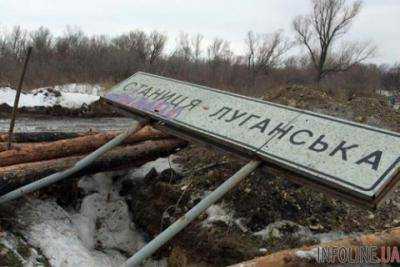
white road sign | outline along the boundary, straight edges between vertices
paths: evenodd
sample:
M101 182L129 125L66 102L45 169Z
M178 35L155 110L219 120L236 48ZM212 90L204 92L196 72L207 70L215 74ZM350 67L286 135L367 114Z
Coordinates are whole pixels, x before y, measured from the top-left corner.
M328 116L247 97L211 88L188 83L141 72L139 72L112 88L105 98L110 102L119 104L120 107L164 121L168 125L176 126L189 132L210 138L216 142L240 150L251 152L268 162L281 167L299 175L307 181L332 189L342 194L348 194L363 200L374 201L383 195L389 185L393 185L398 177L400 162L400 134Z

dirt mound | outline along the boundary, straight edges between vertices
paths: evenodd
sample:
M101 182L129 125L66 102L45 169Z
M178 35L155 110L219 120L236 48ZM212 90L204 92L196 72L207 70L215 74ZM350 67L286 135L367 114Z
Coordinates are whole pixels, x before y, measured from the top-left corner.
M347 102L347 108L353 111L358 117L358 121L369 124L383 127L391 129L400 132L400 111L396 110L389 106L388 101L385 97L377 95L373 97L363 97L355 98Z
M324 91L306 87L300 86L289 86L276 89L278 90L268 92L262 99L269 101L302 109L306 109L310 110L314 108L327 108L336 101Z
M348 100L332 96L321 89L301 86L291 86L287 87L283 87L267 93L263 98L264 100L315 112L338 117L375 126L387 128L396 131L400 131L400 112L394 109L390 106L387 98L378 94L369 96L355 97Z

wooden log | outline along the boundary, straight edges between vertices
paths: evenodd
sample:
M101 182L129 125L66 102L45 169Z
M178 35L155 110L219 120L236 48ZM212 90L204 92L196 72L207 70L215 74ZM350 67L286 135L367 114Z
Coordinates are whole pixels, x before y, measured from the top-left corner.
M18 150L22 147L28 145L35 144L39 144L37 143L12 143L11 149L8 149L7 143L5 142L1 143L0 144L0 152L2 152L8 150Z
M74 177L79 177L83 175L106 171L110 171L130 167L139 166L147 162L172 153L178 149L185 146L187 142L174 138L160 140L146 141L132 145L114 148L103 155L92 164L79 173L74 175ZM47 176L53 173L61 171L71 167L85 155L62 158L14 165L0 168L0 193L3 194L33 181Z
M374 246L378 248L377 253L378 258L381 257L381 247L396 247L400 246L400 226L386 231L380 232L374 234L360 235L356 237L351 237L343 239L312 246L305 246L301 248L285 250L235 265L231 267L246 267L283 266L287 267L304 266L316 266L317 262L318 249L325 248L339 248L344 247L351 250L353 254L357 253L357 248L364 246ZM334 264L339 264L338 258L332 258Z
M8 150L7 149L7 144L5 143L0 143L0 152Z
M50 142L59 140L75 138L83 136L96 134L96 132L83 132L79 133L71 132L23 132L21 133L13 133L12 140L13 143L25 143L46 142ZM8 138L8 133L1 133L0 136L0 142L7 142Z
M15 149L0 152L0 167L23 163L47 160L88 153L97 149L118 135L118 133L112 132L105 133L102 133L70 139L46 143L28 144L13 148ZM167 135L149 126L145 126L137 132L132 135L125 140L124 144L131 144L146 140L155 140L165 138L168 136Z

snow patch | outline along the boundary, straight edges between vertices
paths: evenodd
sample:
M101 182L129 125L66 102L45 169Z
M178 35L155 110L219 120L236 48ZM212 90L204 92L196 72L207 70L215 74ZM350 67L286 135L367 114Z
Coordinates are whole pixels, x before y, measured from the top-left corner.
M17 219L20 224L25 226L25 229L21 231L30 244L41 249L52 266L120 266L126 258L116 251L108 253L108 255L103 252L88 249L80 239L78 230L71 220L68 214L59 206L54 201L50 201L32 200L34 201L24 203L17 213Z
M117 248L131 254L139 250L145 243L143 237L136 231L135 226L131 221L128 206L124 199L118 193L120 188L119 184L113 184L113 177L122 175L122 173L114 172L109 173L101 173L90 176L86 176L79 181L78 186L90 194L84 197L81 205L80 212L74 216L74 221L79 227L82 239L90 249L100 245L103 248Z
M92 95L99 96L103 96L105 92L104 88L97 84L94 85L90 84L84 84L73 83L69 84L59 85L54 86L54 90L61 92L68 93L75 93Z
M325 243L329 242L334 241L348 237L350 235L356 235L354 234L345 234L344 232L338 231L336 232L330 232L314 234L313 236L321 243Z
M61 93L61 95L58 100L57 104L63 107L72 109L75 108L79 108L83 106L84 105L89 105L99 100L99 96L90 95L77 93Z
M267 253L268 251L268 249L266 248L259 248L259 252L262 253Z
M317 261L318 259L319 247L317 247L307 251L297 250L295 253L297 257L309 260L312 260Z
M254 235L259 236L263 240L267 242L271 240L283 240L289 237L294 240L296 240L302 243L306 243L314 239L312 233L308 228L288 220L280 220L282 221L277 221L273 223L268 224L266 228L254 233Z
M81 226L80 231L82 238L88 246L88 247L93 249L96 246L110 249L117 248L130 254L134 253L144 246L144 240L141 235L137 232L133 223L131 223L128 207L126 203L123 199L115 199L109 200L107 196L97 193L95 193L88 196L83 199L80 214L75 217L76 224Z
M79 93L64 92L60 92L56 91L51 88L45 88L41 89L35 89L28 93L21 93L19 104L19 108L26 107L52 107L58 105L65 108L77 109L82 107L84 105L89 105L94 102L99 100L99 96ZM16 93L14 89L8 87L0 88L0 105L5 104L11 107L13 106Z
M40 248L52 266L121 266L127 259L124 255L132 255L145 245L144 239L140 232L136 230L131 218L127 203L118 193L121 187L119 181L113 182L115 176L126 175L127 172L111 172L82 177L78 184L87 195L83 198L79 210L67 212L53 200L40 200L24 201L22 206L17 210L17 220L23 227L22 233L29 243L34 246ZM149 260L142 266L166 266L166 260L158 261Z
M204 226L202 227L211 227L212 223L219 222L223 222L228 225L230 225L232 221L232 216L227 213L223 208L222 206L215 204L211 206L206 210L207 218L207 219L203 221L202 225Z
M143 179L149 172L152 168L156 169L157 173L160 173L165 170L171 168L177 171L178 172L182 171L182 166L173 162L174 160L175 155L171 155L171 156L164 158L158 158L157 160L149 162L145 164L138 168L132 170L128 175L134 179Z
M78 182L78 187L82 189L83 189L86 194L97 192L101 194L106 195L110 193L113 194L113 197L116 198L119 196L117 188L113 186L112 177L113 176L124 175L124 172L113 172L109 173L99 173L81 178Z

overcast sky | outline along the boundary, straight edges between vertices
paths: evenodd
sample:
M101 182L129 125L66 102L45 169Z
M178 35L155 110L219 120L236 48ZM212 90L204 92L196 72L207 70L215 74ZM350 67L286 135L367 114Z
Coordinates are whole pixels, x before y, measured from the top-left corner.
M157 30L169 35L169 48L181 31L191 34L201 33L207 41L216 37L220 37L230 41L232 49L237 53L243 53L245 33L250 30L261 33L268 33L282 28L288 37L293 37L291 22L294 16L309 12L309 0L183 0L0 0L0 25L9 28L15 25L20 25L27 29L35 29L41 26L46 26L56 35L62 34L67 25L77 26L88 34L105 34L111 36L134 29L141 29L146 31ZM379 48L379 53L372 61L376 63L392 63L400 61L400 0L365 0L363 10L355 22L347 38L354 40L372 40Z

